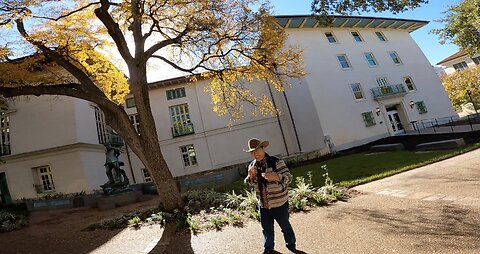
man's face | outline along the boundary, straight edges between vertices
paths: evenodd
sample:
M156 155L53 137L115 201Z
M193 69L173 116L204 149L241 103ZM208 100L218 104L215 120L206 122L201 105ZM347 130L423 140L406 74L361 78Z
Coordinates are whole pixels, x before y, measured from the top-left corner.
M263 147L260 147L255 150L251 152L250 152L253 158L254 159L258 161L262 160L265 156L265 152Z

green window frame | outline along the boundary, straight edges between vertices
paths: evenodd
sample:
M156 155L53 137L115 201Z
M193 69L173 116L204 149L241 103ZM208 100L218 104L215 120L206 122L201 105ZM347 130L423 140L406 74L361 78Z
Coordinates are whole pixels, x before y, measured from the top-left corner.
M366 127L368 127L376 125L376 122L372 111L368 111L370 112L366 112L362 113L362 117Z
M423 114L428 112L428 111L425 105L424 101L417 101L419 102L415 102L415 104L419 114Z
M182 88L178 88L169 90L166 91L167 100L171 100L181 98L186 96L185 88L183 86Z

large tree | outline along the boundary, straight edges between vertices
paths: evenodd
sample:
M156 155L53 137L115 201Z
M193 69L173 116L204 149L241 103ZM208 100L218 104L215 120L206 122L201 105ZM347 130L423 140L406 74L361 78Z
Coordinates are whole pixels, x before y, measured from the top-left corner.
M168 211L183 206L182 200L176 184L161 153L155 124L150 105L147 65L154 59L159 59L179 70L192 74L201 73L212 81L210 88L215 111L221 114L229 113L237 118L242 116L241 100L245 100L267 111L273 110L269 101L261 98L257 99L251 91L236 81L257 79L266 80L278 89L282 89L287 77L301 77L300 51L282 47L286 35L275 24L267 5L262 5L255 11L250 8L259 1L253 0L189 0L175 1L171 0L129 1L77 1L67 2L40 0L7 0L0 3L0 23L4 29L14 28L23 40L18 40L11 34L12 41L4 42L0 51L3 62L0 66L0 93L5 97L48 94L69 96L95 102L104 113L108 124L121 135L152 175L163 205ZM127 94L133 94L140 123L140 136L134 129L121 105ZM102 52L107 52L115 47L127 67L128 80ZM34 54L22 59L14 59L18 54ZM12 34L11 30L1 32Z
M444 13L445 17L439 21L444 23L444 28L433 30L433 32L440 35L441 43L444 43L448 41L458 45L463 50L467 52L471 55L478 53L480 53L480 0L463 0L459 4L452 6Z
M457 72L451 75L444 75L441 79L447 93L453 105L456 110L460 110L462 106L467 103L472 103L476 106L480 106L480 67L477 66L460 72ZM468 91L470 91L470 96L468 95Z
M252 104L264 114L276 112L267 96L258 97L241 83L256 80L264 80L279 91L292 79L304 76L300 61L301 50L284 47L285 33L276 24L265 1L257 0L85 0L68 1L48 0L2 0L0 4L0 61L0 94L6 97L30 95L65 95L90 101L96 104L104 113L108 124L121 135L152 175L162 202L168 211L183 206L179 191L163 157L159 145L156 126L151 111L146 67L154 60L158 60L186 73L201 75L211 81L209 88L214 111L221 115L228 114L235 120L244 116L242 104L246 101ZM415 7L426 0L408 0L402 1L370 0L334 1L313 1L312 10L321 14L337 11L365 9L369 5L375 10L401 11L408 7ZM137 134L121 105L128 93L134 97L140 123L139 127L141 135ZM111 59L108 54L112 49L116 50L127 70L126 78ZM21 59L17 57L29 55Z

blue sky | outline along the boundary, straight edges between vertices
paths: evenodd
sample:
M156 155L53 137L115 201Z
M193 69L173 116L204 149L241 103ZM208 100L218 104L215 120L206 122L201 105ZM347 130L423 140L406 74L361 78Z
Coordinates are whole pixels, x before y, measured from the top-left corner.
M375 13L373 12L359 14L365 16L386 17L390 17L421 20L430 21L430 23L422 28L411 33L411 35L415 40L426 56L432 65L434 65L445 58L457 52L459 48L453 44L447 44L441 45L439 42L438 36L434 34L429 34L430 30L444 27L441 23L434 21L443 17L442 12L448 9L448 7L457 4L459 0L430 0L429 3L418 8L394 15L388 12ZM273 7L274 15L303 15L311 13L310 7L311 1L309 0L271 0L271 4ZM351 15L359 15L358 13L354 13Z

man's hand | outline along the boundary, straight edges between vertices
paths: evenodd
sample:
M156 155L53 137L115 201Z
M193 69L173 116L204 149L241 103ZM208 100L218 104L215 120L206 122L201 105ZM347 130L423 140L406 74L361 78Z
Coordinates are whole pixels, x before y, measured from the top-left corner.
M273 172L268 172L266 173L262 173L263 178L264 178L268 181L270 182L275 181L280 181L280 177L277 173Z
M249 177L249 179L253 179L255 177L256 173L255 167L249 167L248 173Z

